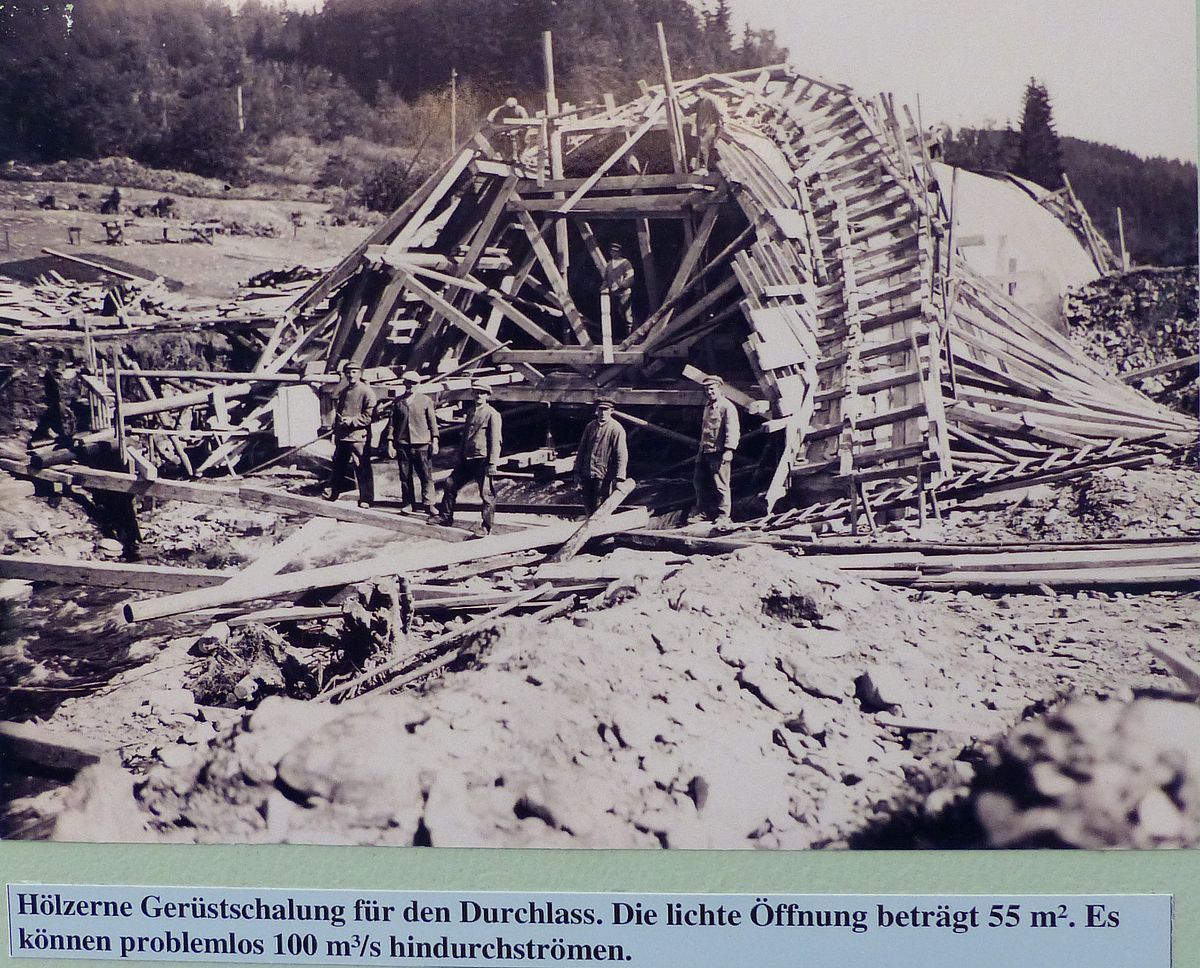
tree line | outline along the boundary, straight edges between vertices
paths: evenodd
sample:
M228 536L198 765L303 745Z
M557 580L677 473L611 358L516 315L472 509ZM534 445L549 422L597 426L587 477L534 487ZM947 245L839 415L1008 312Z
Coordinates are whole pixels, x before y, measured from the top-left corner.
M413 146L423 135L419 106L423 98L444 98L452 70L457 72L464 105L484 111L511 93L530 102L543 90L542 30L552 30L559 97L578 101L612 92L620 99L636 92L636 79L657 80L662 74L653 21L663 21L675 72L681 76L780 61L787 56L768 31L735 30L726 0L701 8L686 0L328 0L320 11L302 12L249 0L236 11L216 0L19 0L0 7L0 158L39 161L124 154L149 164L235 180L244 175L246 155L283 135L303 135L320 143L355 136L386 144Z
M965 128L955 131L944 147L946 163L977 171L1010 172L1054 191L1064 186L1064 173L1098 229L1117 252L1119 244L1118 207L1121 213L1127 249L1134 262L1147 265L1195 265L1197 261L1197 165L1159 157L1146 158L1116 147L1057 135L1050 96L1045 86L1032 78L1025 88L1020 126Z

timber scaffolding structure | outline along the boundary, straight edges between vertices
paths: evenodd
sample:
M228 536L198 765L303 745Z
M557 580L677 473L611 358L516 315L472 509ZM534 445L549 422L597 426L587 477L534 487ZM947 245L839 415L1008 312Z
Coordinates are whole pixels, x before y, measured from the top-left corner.
M546 109L528 118L491 123L478 132L345 259L298 295L269 332L253 371L241 373L151 371L114 357L111 386L87 384L101 418L86 442L111 440L134 475L158 477L154 441L192 477L225 470L234 475L258 457L289 384L336 385L339 366L354 359L386 397L412 372L449 407L475 382L488 382L499 405L585 407L604 396L616 401L618 419L693 452L705 374L721 375L751 442L734 482L740 497L756 497L754 525L771 529L834 522L876 530L876 514L916 506L922 516L957 500L1110 465L1135 466L1195 438L1196 421L1160 406L1099 368L1065 338L967 265L955 241L954 186L939 185L921 126L887 94L865 99L849 89L778 66L674 82L660 29L665 81L627 104L559 105L549 70ZM637 264L631 331L620 331L602 284L606 248L617 241ZM42 466L73 460L74 451L35 453ZM643 491L634 498L660 509L682 503ZM571 460L544 447L541 458L560 474ZM209 446L186 452L202 436Z
M920 126L886 94L872 99L780 66L673 82L664 56L668 80L628 104L554 110L518 122L494 124L479 132L347 258L300 297L272 335L257 369L331 372L345 359L429 377L482 353L463 381L490 382L497 401L587 404L604 395L626 409L701 406L698 376L714 371L725 378L732 399L775 443L766 495L769 510L790 491L787 522L868 517L882 507L917 503L1141 458L1194 436L1195 422L1159 406L1102 371L1054 330L967 266L955 244L952 193L937 182ZM616 334L600 288L605 246L615 240L639 263L633 332ZM709 170L697 169L698 113L704 100L715 102L721 118Z

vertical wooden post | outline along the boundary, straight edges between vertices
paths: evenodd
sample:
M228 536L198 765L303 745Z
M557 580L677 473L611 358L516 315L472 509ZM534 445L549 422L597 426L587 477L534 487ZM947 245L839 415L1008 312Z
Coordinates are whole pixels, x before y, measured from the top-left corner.
M457 70L452 68L450 79L450 134L451 150L453 154L457 149Z
M556 179L563 179L563 151L562 134L553 117L558 114L560 108L556 93L552 35L551 31L543 31L543 52L546 92L546 104L550 177ZM570 262L567 220L561 218L556 220L555 229L555 245L558 265L563 277L567 277ZM565 199L564 193L555 193L555 199Z
M1129 265L1123 222L1123 214L1121 206L1117 206L1116 212L1117 216L1119 238L1121 265L1123 271L1128 271Z
M128 461L126 448L121 381L121 371L118 356L118 351L115 346L112 351L112 362L114 397L114 425L118 452L122 466L126 466Z
M606 365L614 362L613 348L611 296L609 292L605 291L600 294L601 318L602 360Z
M682 174L686 167L686 156L683 139L681 118L673 80L663 24L660 20L655 24L664 74L664 83L667 105L667 114L673 165L675 173Z
M239 84L236 89L237 115L238 118L239 132L244 134L245 130L245 121L243 99L243 86Z
M556 93L553 57L552 36L551 31L544 31L542 37L546 92L546 110L548 115L558 114L559 107Z

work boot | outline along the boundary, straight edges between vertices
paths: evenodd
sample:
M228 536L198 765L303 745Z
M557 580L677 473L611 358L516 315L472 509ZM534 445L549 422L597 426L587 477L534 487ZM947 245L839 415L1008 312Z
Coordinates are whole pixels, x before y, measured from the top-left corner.
M364 500L358 500L358 507L361 509L370 509L372 506L372 502Z
M724 515L714 519L712 527L714 531L724 532L733 530L735 526L730 517Z

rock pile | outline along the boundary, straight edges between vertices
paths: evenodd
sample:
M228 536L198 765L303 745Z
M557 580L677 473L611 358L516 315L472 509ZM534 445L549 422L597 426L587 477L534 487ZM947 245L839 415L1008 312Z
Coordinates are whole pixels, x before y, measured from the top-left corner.
M1200 708L1193 703L1150 698L1124 703L1089 698L1067 703L1045 717L1022 726L1001 745L995 764L982 776L974 795L975 809L991 847L1149 848L1194 846L1200 839Z
M1197 352L1200 341L1200 325L1197 314L1197 268L1141 269L1121 275L1106 276L1067 296L1064 313L1073 340L1091 357L1105 363L1116 373L1126 373L1189 357ZM1193 416L1197 411L1197 368L1191 368L1148 378L1133 385L1163 403Z

